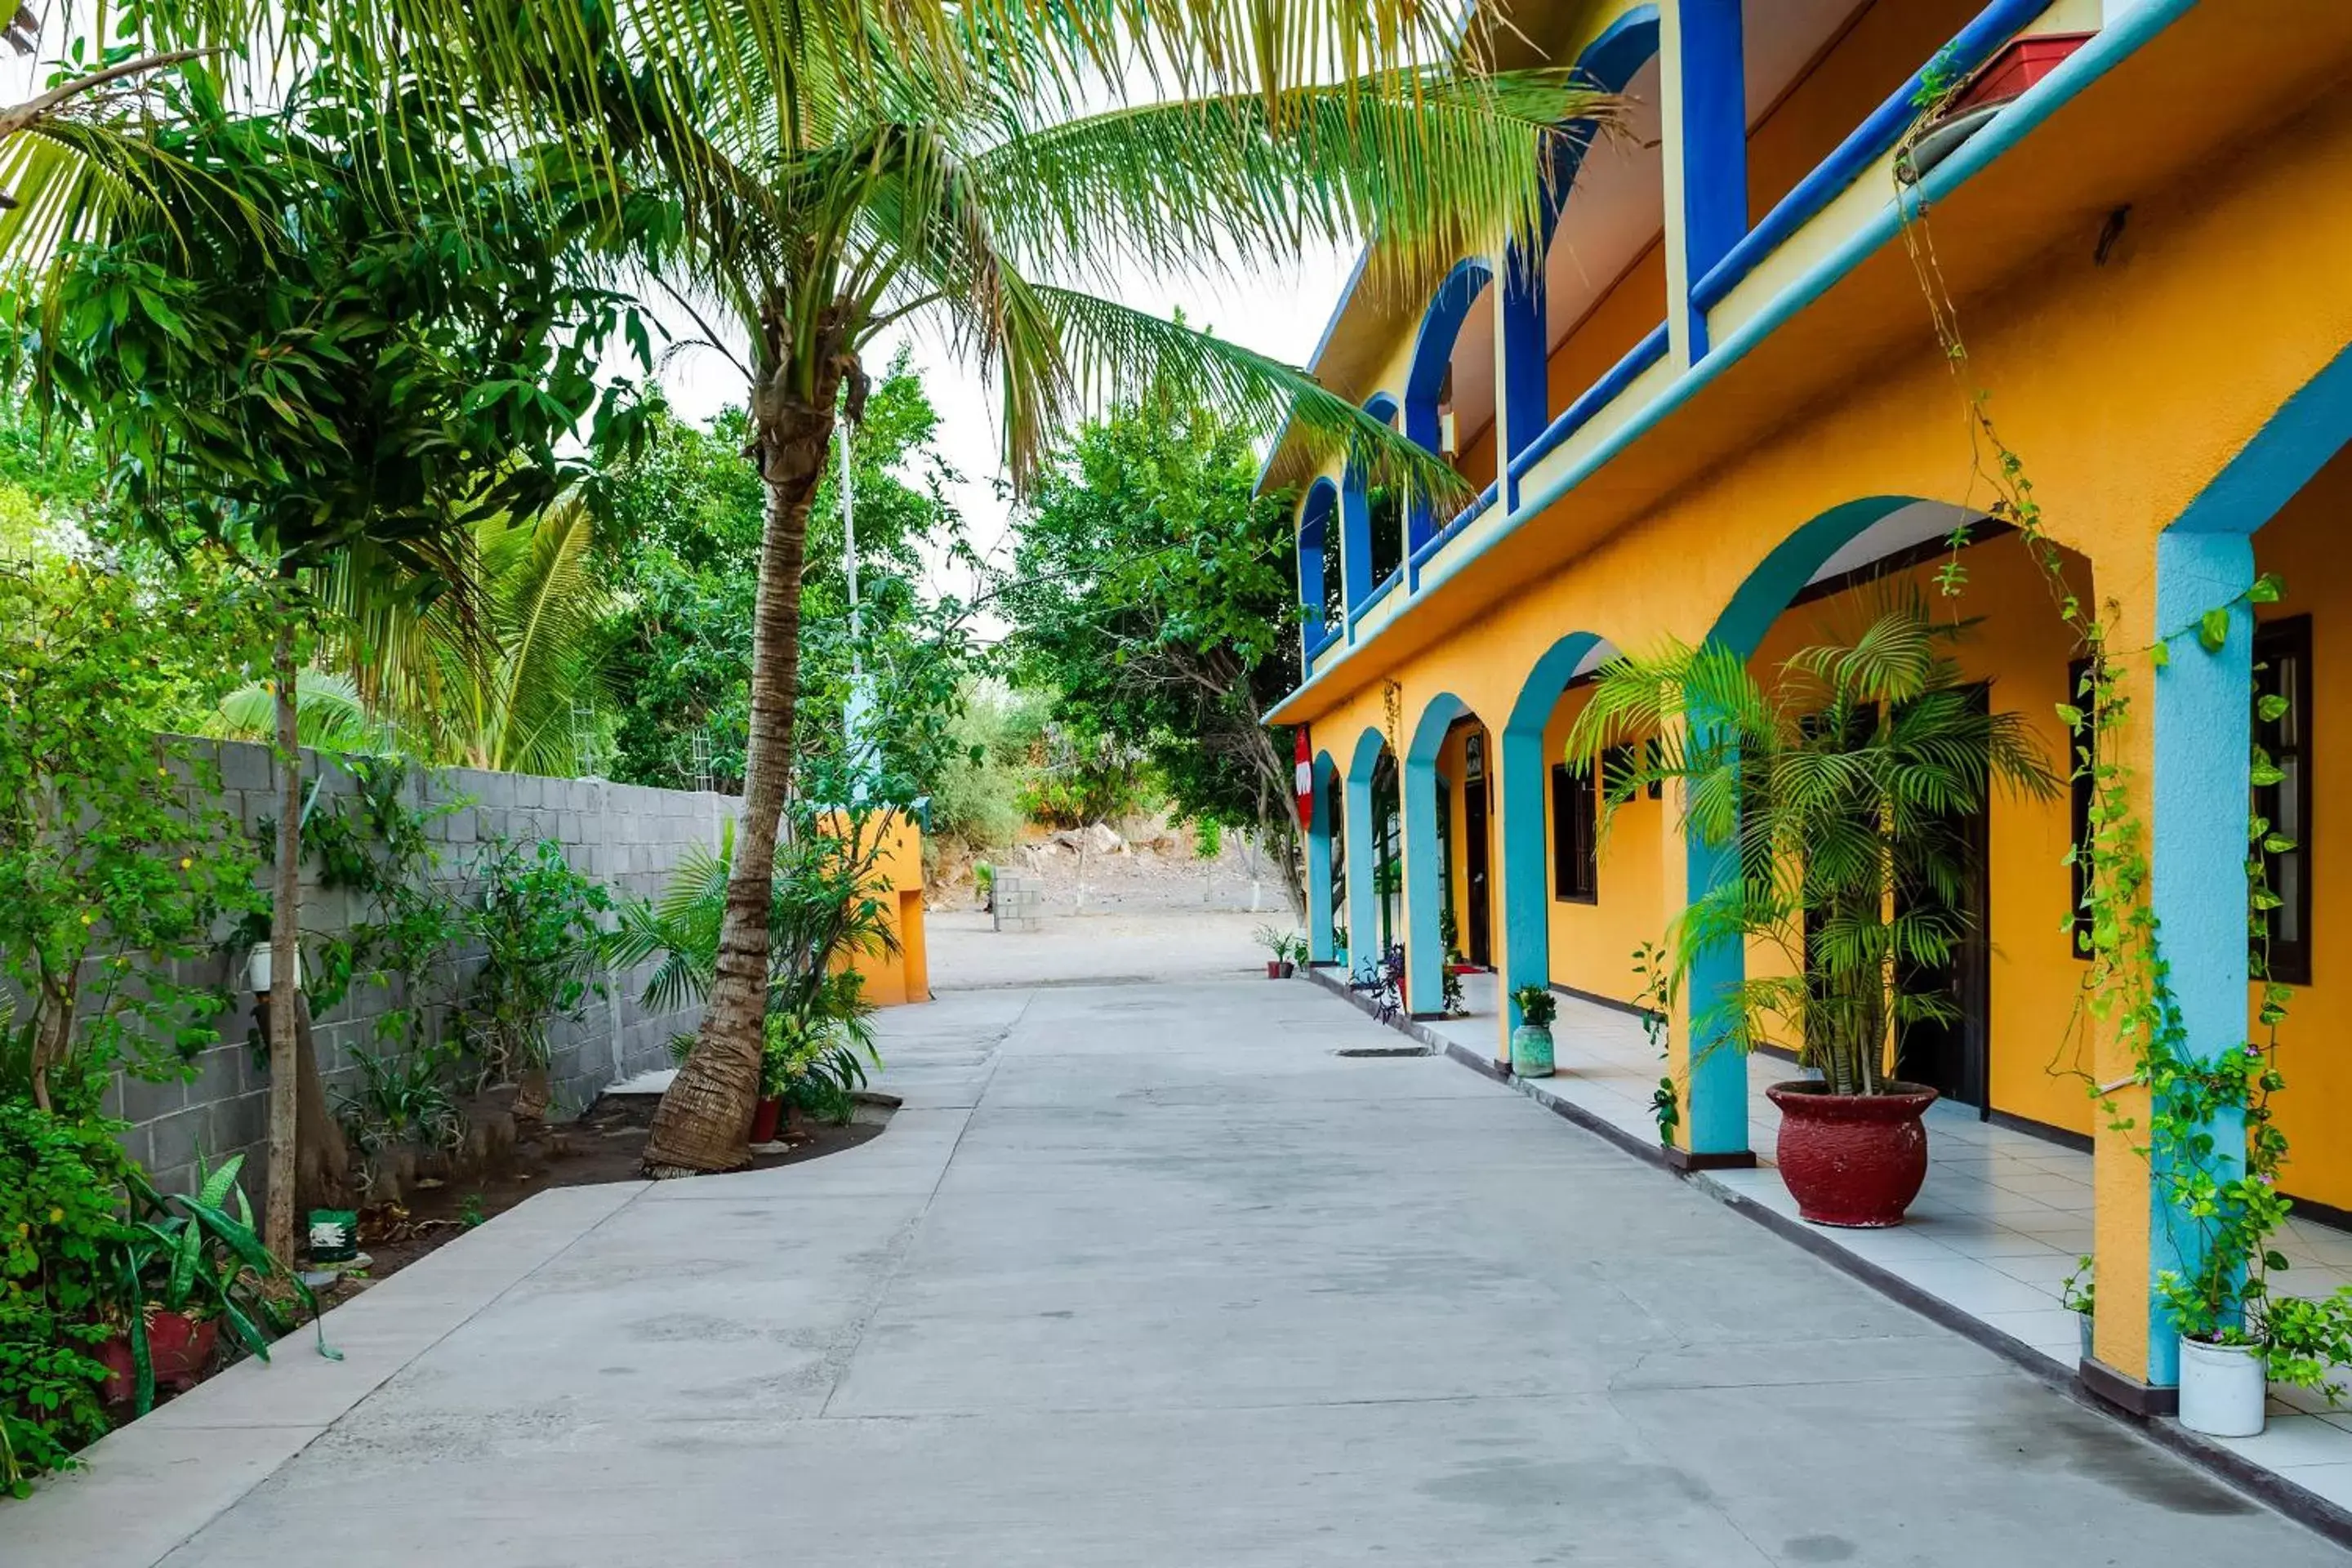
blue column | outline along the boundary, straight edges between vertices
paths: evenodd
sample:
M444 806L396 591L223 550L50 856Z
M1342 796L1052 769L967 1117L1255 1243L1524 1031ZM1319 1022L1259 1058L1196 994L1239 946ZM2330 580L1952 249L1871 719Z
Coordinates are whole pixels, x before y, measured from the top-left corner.
M1684 997L1688 1032L1687 1081L1683 1117L1688 1155L1695 1165L1750 1164L1747 1057L1724 1037L1721 1026L1706 1026L1704 1016L1745 980L1745 952L1737 940L1722 942L1697 956L1685 977ZM1739 873L1735 844L1711 845L1686 836L1685 849L1686 900L1691 904Z
M2174 528L2158 540L2157 624L2169 634L2170 661L2153 675L2151 905L2189 1054L2208 1061L2244 1044L2248 1034L2246 861L2250 794L2252 613L2242 602L2230 609L2227 638L2219 653L2207 653L2195 632L2204 613L2236 602L2255 579L2252 539L2240 532L2186 532ZM2200 1229L2169 1202L2168 1171L2160 1164L2150 1173L2149 1384L2167 1386L2178 1383L2178 1339L2155 1292L2155 1277L2165 1271L2188 1272L2202 1260ZM2231 1112L2212 1124L2214 1173L2224 1182L2243 1173L2243 1115Z
M1499 362L1500 471L1504 479L1501 501L1507 513L1517 506L1517 479L1511 470L1514 460L1544 431L1549 420L1547 365L1548 311L1543 255L1528 256L1513 246L1500 280L1496 333Z
M1444 893L1438 874L1436 791L1439 786L1433 759L1417 760L1408 755L1402 772L1405 911L1407 929L1408 1003L1413 1016L1434 1016L1440 1013L1444 955L1441 939L1440 905Z
M1351 464L1344 478L1340 496L1341 562L1345 609L1351 624L1356 610L1373 587L1367 486L1360 473Z
M1680 229L1676 254L1670 258L1670 306L1682 311L1688 359L1694 363L1708 352L1705 314L1689 305L1689 289L1743 237L1748 227L1747 125L1741 0L1677 0L1665 68L1675 76L1666 90L1670 170L1669 200L1679 195L1669 226Z
M1368 957L1378 958L1379 906L1373 879L1376 873L1377 847L1373 821L1371 781L1368 771L1362 777L1349 776L1344 784L1346 857L1346 879L1349 946L1344 956L1353 971Z
M1522 1020L1512 994L1524 985L1549 984L1549 847L1546 830L1548 779L1542 729L1513 725L1506 727L1500 742L1500 869L1502 878L1503 949L1499 975L1506 1030L1517 1028Z
M1306 839L1307 931L1310 961L1328 963L1335 958L1331 876L1331 826L1327 791L1330 763L1319 756L1313 767L1313 810Z

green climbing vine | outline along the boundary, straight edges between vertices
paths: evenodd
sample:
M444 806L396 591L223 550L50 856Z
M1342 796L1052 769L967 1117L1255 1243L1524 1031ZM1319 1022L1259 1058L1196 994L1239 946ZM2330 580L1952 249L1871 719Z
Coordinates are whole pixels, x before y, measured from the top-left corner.
M2075 1066L2053 1068L2080 1078L2114 1130L2148 1163L2167 1209L2190 1232L2175 1234L2192 1268L2160 1271L2157 1289L2173 1328L2194 1340L2263 1347L2272 1379L2341 1394L2334 1368L2352 1360L2352 1286L2319 1301L2272 1295L2269 1277L2289 1262L2270 1242L2292 1206L2276 1186L2289 1150L2270 1104L2285 1081L2278 1065L2280 1035L2291 993L2269 974L2269 916L2281 903L2268 884L2268 860L2295 846L2249 806L2245 868L2250 973L2261 986L2260 1036L2208 1056L2195 1050L2174 990L2152 901L2149 834L2135 804L2139 782L2119 742L2131 714L2121 666L2126 658L2143 660L2150 677L2171 662L2173 644L2191 636L2206 658L2223 652L2237 612L2279 600L2283 584L2270 574L2182 627L2157 627L2148 644L2125 654L2113 641L2117 604L2090 605L2072 584L2021 455L2001 437L1986 389L1970 385L1969 351L1934 248L1927 198L1916 185L1897 187L1902 235L1947 363L1966 407L1972 474L1992 495L1984 514L2015 531L2083 654L2079 681L2056 713L2071 732L2073 777L2088 787L2088 820L2068 859L2081 872L2082 901L2065 921L2087 963L2066 1035L2077 1042ZM1901 180L1909 147L1962 84L1939 56L1914 100L1921 114L1895 163ZM2083 1041L2098 1030L2112 1031L2130 1050L2130 1073L2105 1083L2084 1062ZM1937 580L1941 595L1958 599L1968 584L1961 550L1971 542L1971 523L1954 528ZM2255 786L2279 783L2280 770L2256 742L2249 762ZM2285 697L2259 696L2254 717L2273 722L2286 711ZM2146 1090L2145 1116L2135 1116L2120 1098L2128 1088ZM2242 1119L2243 1141L2216 1135Z

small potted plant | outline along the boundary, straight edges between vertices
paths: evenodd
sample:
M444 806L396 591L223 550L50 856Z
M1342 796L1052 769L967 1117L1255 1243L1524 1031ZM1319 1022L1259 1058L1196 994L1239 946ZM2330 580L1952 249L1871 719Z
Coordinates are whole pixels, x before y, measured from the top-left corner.
M2095 1305L2095 1258L2088 1254L2078 1257L2077 1266L2061 1284L2061 1302L2064 1308L2077 1315L2081 1360L2090 1361L2094 1354L2094 1319Z
M1304 956L1304 942L1292 933L1279 931L1270 925L1259 926L1254 934L1255 941L1271 954L1265 965L1268 979L1288 978L1295 971L1296 962Z
M138 1215L128 1226L120 1265L123 1288L117 1336L100 1347L98 1358L110 1371L103 1393L110 1403L132 1405L139 1415L151 1409L159 1385L183 1393L205 1376L215 1357L224 1323L242 1346L267 1362L270 1341L298 1326L284 1304L290 1296L317 1319L317 1300L287 1266L270 1255L253 1228L251 1210L237 1183L245 1157L239 1153L209 1172L199 1166L199 1189L194 1194L160 1194L134 1174L130 1184ZM320 1354L341 1360L320 1337Z
M1557 1014L1557 999L1547 986L1531 984L1516 988L1511 995L1523 1021L1511 1036L1511 1067L1514 1077L1543 1078L1551 1076L1555 1070L1554 1047L1550 1026Z
M1605 665L1566 742L1570 759L1597 768L1614 747L1632 746L1605 791L1607 819L1654 782L1676 781L1685 838L1719 855L1730 872L1688 906L1667 932L1665 969L1675 989L1724 946L1770 944L1780 961L1723 988L1691 1022L1701 1049L1786 1047L1817 1075L1767 1089L1781 1116L1777 1149L1780 1174L1809 1223L1859 1228L1898 1225L1927 1173L1927 1136L1921 1119L1937 1092L1896 1076L1901 1037L1913 1025L1957 1023L1960 1014L1947 975L1974 918L1958 899L1922 897L1920 890L1965 888L1974 847L1958 824L1982 809L1995 788L2037 801L2056 798L2062 786L2022 715L1989 710L1950 650L1965 628L1937 620L1916 595L1889 599L1847 637L1801 649L1762 681L1738 652L1720 645L1680 646ZM1673 747L1640 743L1663 726L1692 737Z
M2268 1384L2274 1382L2320 1392L2333 1404L2345 1393L2337 1373L2352 1361L2352 1285L2316 1300L2273 1293L2269 1277L2289 1263L2267 1240L2287 1210L2264 1173L2260 1172L2215 1183L2208 1191L2207 1242L2200 1267L2186 1276L2168 1270L2158 1277L2158 1291L2179 1338L2179 1420L2189 1429L2216 1436L2255 1436L2265 1426Z

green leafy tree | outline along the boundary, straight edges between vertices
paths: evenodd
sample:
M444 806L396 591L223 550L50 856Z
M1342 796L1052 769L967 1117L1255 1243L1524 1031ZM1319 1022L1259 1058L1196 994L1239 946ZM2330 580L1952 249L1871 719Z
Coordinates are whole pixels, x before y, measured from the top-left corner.
M272 593L278 630L270 661L279 772L272 973L293 973L299 915L298 647L305 619L330 609L361 635L440 595L470 593L472 527L486 517L535 517L572 477L557 447L593 416L601 437L626 413L595 376L607 345L636 319L582 266L568 230L546 221L549 182L479 155L480 126L463 108L402 83L324 74L299 84L283 111L232 113L193 71L170 85L152 135L156 157L188 174L147 201L116 206L111 227L72 241L44 290L18 309L38 323L36 390L44 405L89 420L129 518L150 535L205 538L234 553ZM274 1006L267 1239L280 1258L291 1255L298 1136L295 1009Z
M620 705L615 778L677 788L696 776L699 738L715 787L740 790L748 735L752 646L764 496L757 476L740 458L749 431L741 411L729 410L699 428L659 412L639 453L608 478L599 552L616 586L616 605L605 622L607 680ZM884 745L883 765L921 795L937 781L944 721L965 669L961 606L923 593L921 584L931 562L970 557L961 518L946 497L954 476L935 448L938 416L903 353L873 388L850 447L859 568L859 637L851 637L837 461L828 466L811 511L803 612L804 710L801 748L837 745L857 659L889 679L871 694L888 710L866 729Z
M1150 396L1081 430L1047 469L1020 522L1019 545L998 589L1024 680L1056 690L1055 718L1075 731L1106 736L1147 760L1180 814L1205 823L1247 828L1285 867L1293 904L1304 911L1288 731L1269 730L1257 716L1297 682L1297 619L1287 512L1278 497L1254 495L1257 466L1246 428L1213 410L1173 397Z
M214 805L217 782L199 748L163 734L255 647L252 600L192 572L175 584L144 584L95 563L52 559L0 563L0 973L25 998L18 1051L23 1088L43 1110L53 1106L52 1077L102 1072L118 1064L154 1079L186 1072L186 1060L214 1039L220 996L174 978L177 964L209 954L223 921L252 905L254 861L241 824Z
M447 75L526 137L553 135L609 177L614 224L692 308L711 307L745 345L749 453L765 489L738 874L701 1039L657 1111L646 1160L654 1173L740 1167L758 1089L774 843L793 775L808 523L838 420L865 417L871 346L901 322L927 321L1003 391L1002 428L1015 484L1034 478L1056 432L1126 387L1150 384L1233 409L1265 431L1287 422L1310 457L1351 447L1382 479L1449 500L1464 492L1453 470L1303 374L1203 332L1120 306L1084 288L1125 268L1212 272L1278 264L1307 248L1373 236L1376 278L1399 289L1428 288L1459 256L1538 234L1548 174L1612 108L1562 69L1499 74L1486 68L1495 25L1397 1L1237 10L1205 5L861 5L727 0L688 9L641 0L593 7L541 0L487 9L462 0L393 0L341 13L357 48ZM1131 82L1139 101L1102 103Z

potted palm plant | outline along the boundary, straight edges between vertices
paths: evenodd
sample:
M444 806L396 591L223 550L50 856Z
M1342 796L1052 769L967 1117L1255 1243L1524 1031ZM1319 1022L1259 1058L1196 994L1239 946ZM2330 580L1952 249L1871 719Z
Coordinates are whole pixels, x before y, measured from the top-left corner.
M1523 1021L1511 1036L1511 1070L1517 1078L1540 1078L1551 1076L1555 1068L1553 1041L1549 1027L1557 1012L1557 999L1545 985L1529 984L1517 988L1511 994Z
M1696 1049L1786 1047L1816 1074L1767 1090L1781 1112L1779 1169L1806 1220L1842 1227L1897 1225L1927 1173L1927 1139L1920 1119L1937 1091L1894 1076L1899 1041L1908 1026L1959 1017L1948 973L1971 924L1965 897L1972 851L1967 823L1997 788L2040 800L2055 796L2060 784L2021 716L1992 710L1950 655L1969 624L1936 621L1916 595L1888 596L1851 636L1801 649L1762 681L1741 656L1722 645L1680 646L1606 665L1566 744L1570 758L1596 767L1611 747L1636 742L1607 791L1605 821L1654 782L1675 782L1685 837L1721 855L1728 871L1675 921L1665 942L1671 978L1679 986L1707 954L1765 943L1782 956L1711 996L1692 995Z

